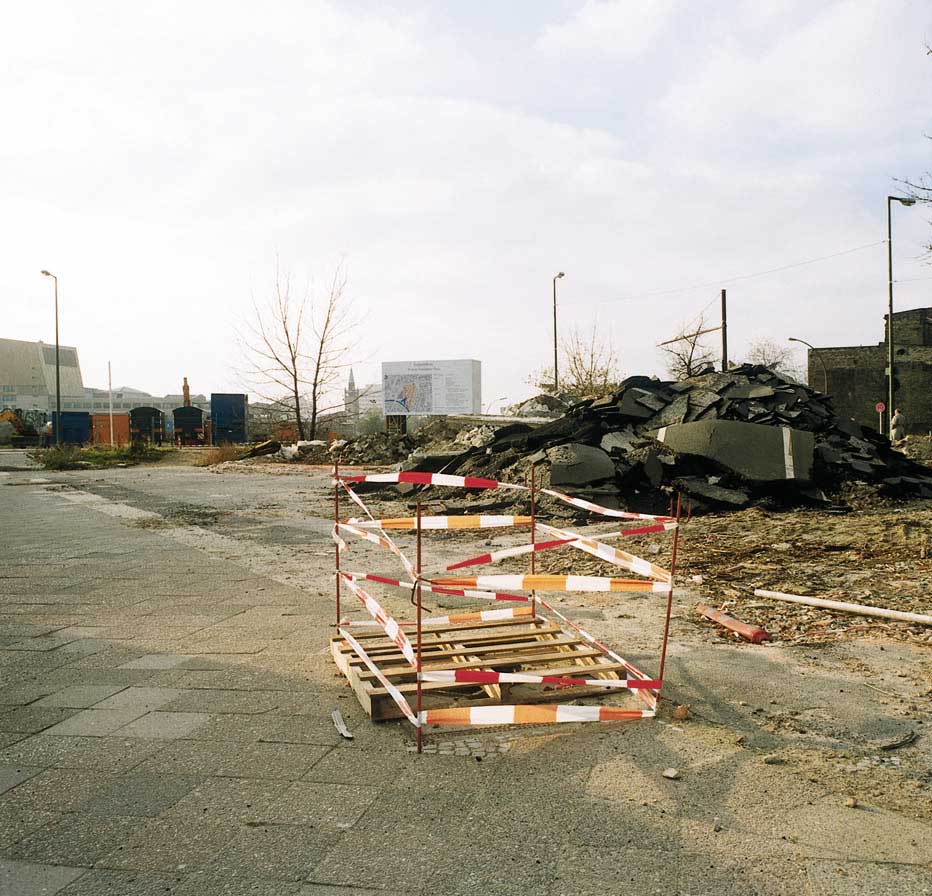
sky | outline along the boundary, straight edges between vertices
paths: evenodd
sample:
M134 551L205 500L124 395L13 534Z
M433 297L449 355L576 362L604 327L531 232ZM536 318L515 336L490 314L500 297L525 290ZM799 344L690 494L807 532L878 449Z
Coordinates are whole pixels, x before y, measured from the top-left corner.
M448 2L279 2L37 3L8 8L0 35L0 337L54 342L52 285L42 268L59 275L62 344L77 344L86 386L105 386L109 359L115 383L158 393L178 392L185 375L195 393L245 390L243 353L236 336L274 287L276 264L291 273L296 289L322 295L337 263L346 266L346 293L361 321L348 356L359 384L378 380L382 360L478 358L483 364L483 406L493 408L533 393L527 378L552 357L552 277L558 270L559 335L596 326L613 342L623 374L665 374L659 343L705 311L715 317L720 286L729 289L729 354L739 360L754 340L797 337L822 346L880 342L886 301L886 196L932 168L932 8L926 0L756 0L692 3L670 0L514 0L508 4ZM894 206L896 308L932 305L932 270L921 248L932 239L932 208ZM838 253L844 255L760 277L736 278Z

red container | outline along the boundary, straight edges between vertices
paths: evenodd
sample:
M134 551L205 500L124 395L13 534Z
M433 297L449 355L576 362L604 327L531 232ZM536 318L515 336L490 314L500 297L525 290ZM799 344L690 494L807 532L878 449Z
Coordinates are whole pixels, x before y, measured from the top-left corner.
M108 413L91 415L91 440L94 445L110 445L110 417ZM129 444L130 437L129 415L124 413L113 413L113 439L114 445L119 446Z

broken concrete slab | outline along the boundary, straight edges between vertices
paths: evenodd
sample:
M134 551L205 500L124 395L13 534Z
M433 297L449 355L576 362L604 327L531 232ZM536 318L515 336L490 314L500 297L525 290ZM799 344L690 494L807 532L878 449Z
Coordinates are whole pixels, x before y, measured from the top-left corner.
M546 450L551 463L551 484L556 485L582 485L615 477L615 466L610 456L600 448L578 443L571 443Z
M814 437L811 433L789 428L722 420L704 420L660 428L656 438L679 453L710 459L752 481L763 482L786 480L808 481L811 477L814 453Z

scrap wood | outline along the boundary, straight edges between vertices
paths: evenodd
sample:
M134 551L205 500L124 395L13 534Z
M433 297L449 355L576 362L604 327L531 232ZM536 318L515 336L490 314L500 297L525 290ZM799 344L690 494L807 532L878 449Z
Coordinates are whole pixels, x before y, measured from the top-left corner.
M932 625L932 616L845 602L792 594L762 589L754 589L754 596L771 598L815 607L819 607L837 611L927 625Z
M697 604L696 610L699 614L734 632L749 642L757 644L772 639L771 635L761 627L745 623L732 616L703 604Z

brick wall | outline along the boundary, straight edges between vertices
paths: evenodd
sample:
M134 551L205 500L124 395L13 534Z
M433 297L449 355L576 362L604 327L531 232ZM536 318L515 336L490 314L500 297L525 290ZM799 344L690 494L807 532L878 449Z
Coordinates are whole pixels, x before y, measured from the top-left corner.
M874 407L879 400L886 403L887 387L885 372L887 364L886 345L833 347L808 352L809 383L815 388L822 389L825 378L820 360L824 363L828 389L838 415L852 418L864 425L878 428L878 417ZM932 432L932 345L903 345L898 337L899 315L896 315L895 335L896 339L895 372L896 404L906 416L908 432Z

